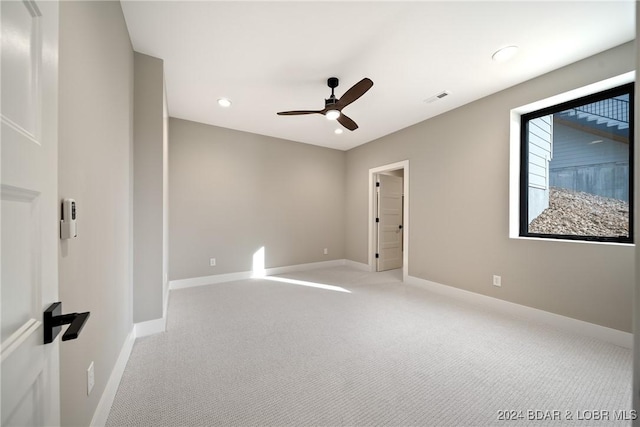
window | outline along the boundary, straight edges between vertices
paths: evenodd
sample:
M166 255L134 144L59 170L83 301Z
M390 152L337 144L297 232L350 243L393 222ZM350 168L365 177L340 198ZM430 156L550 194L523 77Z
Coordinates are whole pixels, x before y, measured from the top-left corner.
M595 241L631 243L633 238L633 107L634 87L631 83L622 86L522 115L520 129L520 236Z

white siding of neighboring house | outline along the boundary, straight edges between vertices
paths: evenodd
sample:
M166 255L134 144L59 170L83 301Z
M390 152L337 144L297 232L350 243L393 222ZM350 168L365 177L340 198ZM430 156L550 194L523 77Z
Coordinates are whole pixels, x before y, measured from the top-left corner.
M528 224L549 206L549 162L552 158L553 146L553 124L552 115L537 118L529 121L529 136L528 140L529 144L528 171Z
M554 123L554 157L550 164L550 186L560 187L623 200L628 200L629 190L629 144L618 141L570 127L559 123Z
M629 147L628 143L619 142L605 137L596 135L555 122L554 129L554 157L550 164L551 171L567 167L585 166L590 165L608 163L628 163L629 157Z

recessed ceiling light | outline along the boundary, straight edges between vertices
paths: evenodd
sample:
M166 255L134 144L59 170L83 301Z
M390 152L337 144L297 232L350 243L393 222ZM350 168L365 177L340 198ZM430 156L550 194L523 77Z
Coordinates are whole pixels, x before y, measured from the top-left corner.
M326 118L330 120L334 120L338 118L340 115L340 111L336 110L330 110L325 113Z
M515 56L518 51L518 46L512 45L511 46L507 46L497 50L492 56L492 59L497 62L504 62L510 59Z
M230 107L231 105L232 104L230 100L226 98L221 98L217 100L218 105L222 107Z
M343 133L343 130L338 128L339 129L335 129L334 132L335 134L339 134L338 135Z

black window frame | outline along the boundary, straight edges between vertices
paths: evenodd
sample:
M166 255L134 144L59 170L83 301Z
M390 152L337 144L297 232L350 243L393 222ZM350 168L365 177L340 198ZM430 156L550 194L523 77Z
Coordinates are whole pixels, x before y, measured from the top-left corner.
M635 109L634 103L635 93L635 83L631 82L617 87L592 94L521 115L520 128L520 191L519 236L525 237L595 242L604 242L634 244L634 172L635 168L634 161ZM534 233L528 231L529 170L528 125L531 120L587 104L629 93L629 202L629 236L606 237L598 236L569 235Z

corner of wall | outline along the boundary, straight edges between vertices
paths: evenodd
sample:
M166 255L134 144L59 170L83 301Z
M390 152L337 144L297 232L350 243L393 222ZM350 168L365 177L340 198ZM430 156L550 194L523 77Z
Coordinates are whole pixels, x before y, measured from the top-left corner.
M135 52L134 87L134 172L133 293L133 317L136 324L163 319L168 279L167 269L168 249L168 206L167 115L163 60Z

